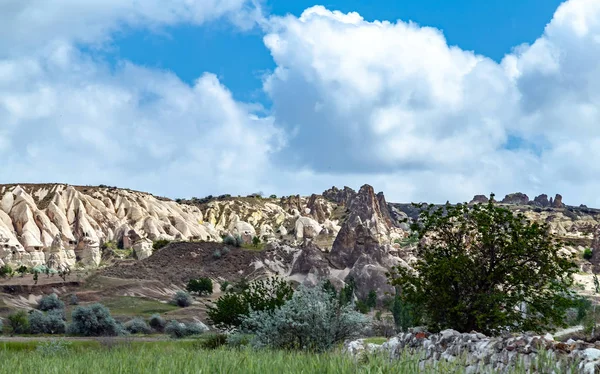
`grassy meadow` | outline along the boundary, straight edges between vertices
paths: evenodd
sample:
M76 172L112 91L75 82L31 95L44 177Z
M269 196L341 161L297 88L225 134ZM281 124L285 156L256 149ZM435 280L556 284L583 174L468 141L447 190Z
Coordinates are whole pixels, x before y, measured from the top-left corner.
M427 374L442 373L465 373L465 368L457 363L443 363L435 367L422 368L419 364L420 356L406 353L399 359L392 360L382 355L366 355L357 360L342 354L339 349L330 353L316 354L296 352L225 348L207 350L200 347L203 339L189 340L139 341L134 338L126 339L101 338L93 340L72 340L20 341L0 342L0 373L32 373L48 374L79 373L109 373L113 374L138 373L204 373L208 374L227 373L261 374L266 373L317 373L322 374L347 373L382 374L386 373L403 374L423 373ZM537 372L548 372L557 365L552 359L542 356L536 362ZM524 367L517 367L512 373L526 373ZM569 372L565 367L562 372Z

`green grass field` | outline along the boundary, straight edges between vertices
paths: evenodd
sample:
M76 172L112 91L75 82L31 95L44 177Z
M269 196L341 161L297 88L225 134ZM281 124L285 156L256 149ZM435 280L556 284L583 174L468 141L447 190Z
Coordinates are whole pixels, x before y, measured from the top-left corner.
M200 345L202 339L175 341L171 340L148 342L129 340L98 339L89 341L71 341L64 343L58 340L58 348L34 341L20 342L0 342L0 373L38 373L42 374L85 373L204 373L208 374L227 373L261 374L266 373L304 374L309 373L330 374L347 373L382 374L387 373L404 374L423 373L427 374L440 373L465 373L464 367L457 364L443 363L434 368L422 368L419 364L420 356L405 353L400 359L392 360L382 355L369 355L356 360L342 354L338 351L332 353L318 354L278 351L222 348L215 350L203 350ZM538 360L536 364L541 373L550 368L556 368L554 362L546 357ZM525 373L524 368L518 368L511 373Z

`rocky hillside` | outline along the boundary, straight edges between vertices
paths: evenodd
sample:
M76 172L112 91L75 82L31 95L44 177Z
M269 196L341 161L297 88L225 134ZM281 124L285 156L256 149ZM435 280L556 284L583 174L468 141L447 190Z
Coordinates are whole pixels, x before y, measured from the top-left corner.
M166 273L181 272L181 261L169 261L169 249L181 259L190 256L205 265L196 268L198 272L214 277L219 268L239 274L267 275L277 273L299 282L312 282L325 277L341 285L350 275L357 282L357 295L364 298L371 289L381 295L390 290L385 275L389 267L412 261L415 242L411 238L406 218L418 216L418 210L409 204L389 204L382 193L376 194L371 186L365 185L359 190L331 188L319 195L274 198L224 196L216 198L178 202L140 192L109 187L72 186L59 184L23 185L0 185L0 264L35 266L44 264L52 268L73 266L78 262L85 266L99 266L106 243L111 242L123 249L132 249L143 268L153 269L164 268ZM541 194L532 201L524 194L516 193L508 196L500 202L533 220L548 222L553 232L566 241L565 251L578 255L586 248L600 245L600 238L594 241L594 233L600 222L600 210L565 205L559 194L552 200ZM222 236L239 235L247 245L256 237L260 238L264 251L253 254L237 250L230 253L227 262L210 260L211 246L188 246L193 242L211 242L222 247ZM132 273L136 267L117 264L110 274L132 278L146 275ZM153 241L161 239L178 242L151 258ZM582 261L582 270L591 271L592 263ZM484 196L476 196L471 203L487 201ZM600 249L595 253L600 265ZM170 262L178 265L169 271ZM243 268L230 269L233 263Z

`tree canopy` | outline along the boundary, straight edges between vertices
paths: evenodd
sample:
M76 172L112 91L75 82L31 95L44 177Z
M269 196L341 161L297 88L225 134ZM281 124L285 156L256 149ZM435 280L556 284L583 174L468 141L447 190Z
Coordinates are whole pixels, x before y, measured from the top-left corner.
M402 299L419 310L429 328L435 330L450 328L465 332L473 330L489 334L498 333L504 330L539 331L551 325L558 326L563 324L566 310L572 305L573 295L571 288L573 282L572 274L578 269L572 259L560 252L560 243L550 234L548 225L529 221L522 213L514 214L510 209L497 205L492 194L489 203L471 206L463 204L438 207L422 205L419 219L410 227L418 234L417 259L411 269L399 266L390 275L392 284L398 287Z

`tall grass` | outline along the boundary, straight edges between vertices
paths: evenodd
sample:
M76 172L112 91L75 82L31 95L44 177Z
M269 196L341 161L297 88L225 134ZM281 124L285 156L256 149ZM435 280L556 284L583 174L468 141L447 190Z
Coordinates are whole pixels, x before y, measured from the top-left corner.
M357 360L338 353L315 354L281 351L258 350L238 350L226 348L214 350L201 350L199 341L130 342L126 344L103 344L99 342L74 341L62 351L45 354L44 350L36 349L34 342L20 343L0 343L0 373L39 373L43 374L84 373L213 373L237 373L252 374L275 373L311 373L328 374L347 373L376 374L393 373L404 374L423 373L427 374L440 373L465 373L465 368L459 363L442 363L435 367L424 368L419 365L420 356L406 353L399 359L392 360L382 355L365 355ZM547 370L556 364L546 356L538 369ZM513 373L526 373L525 368L520 368Z

